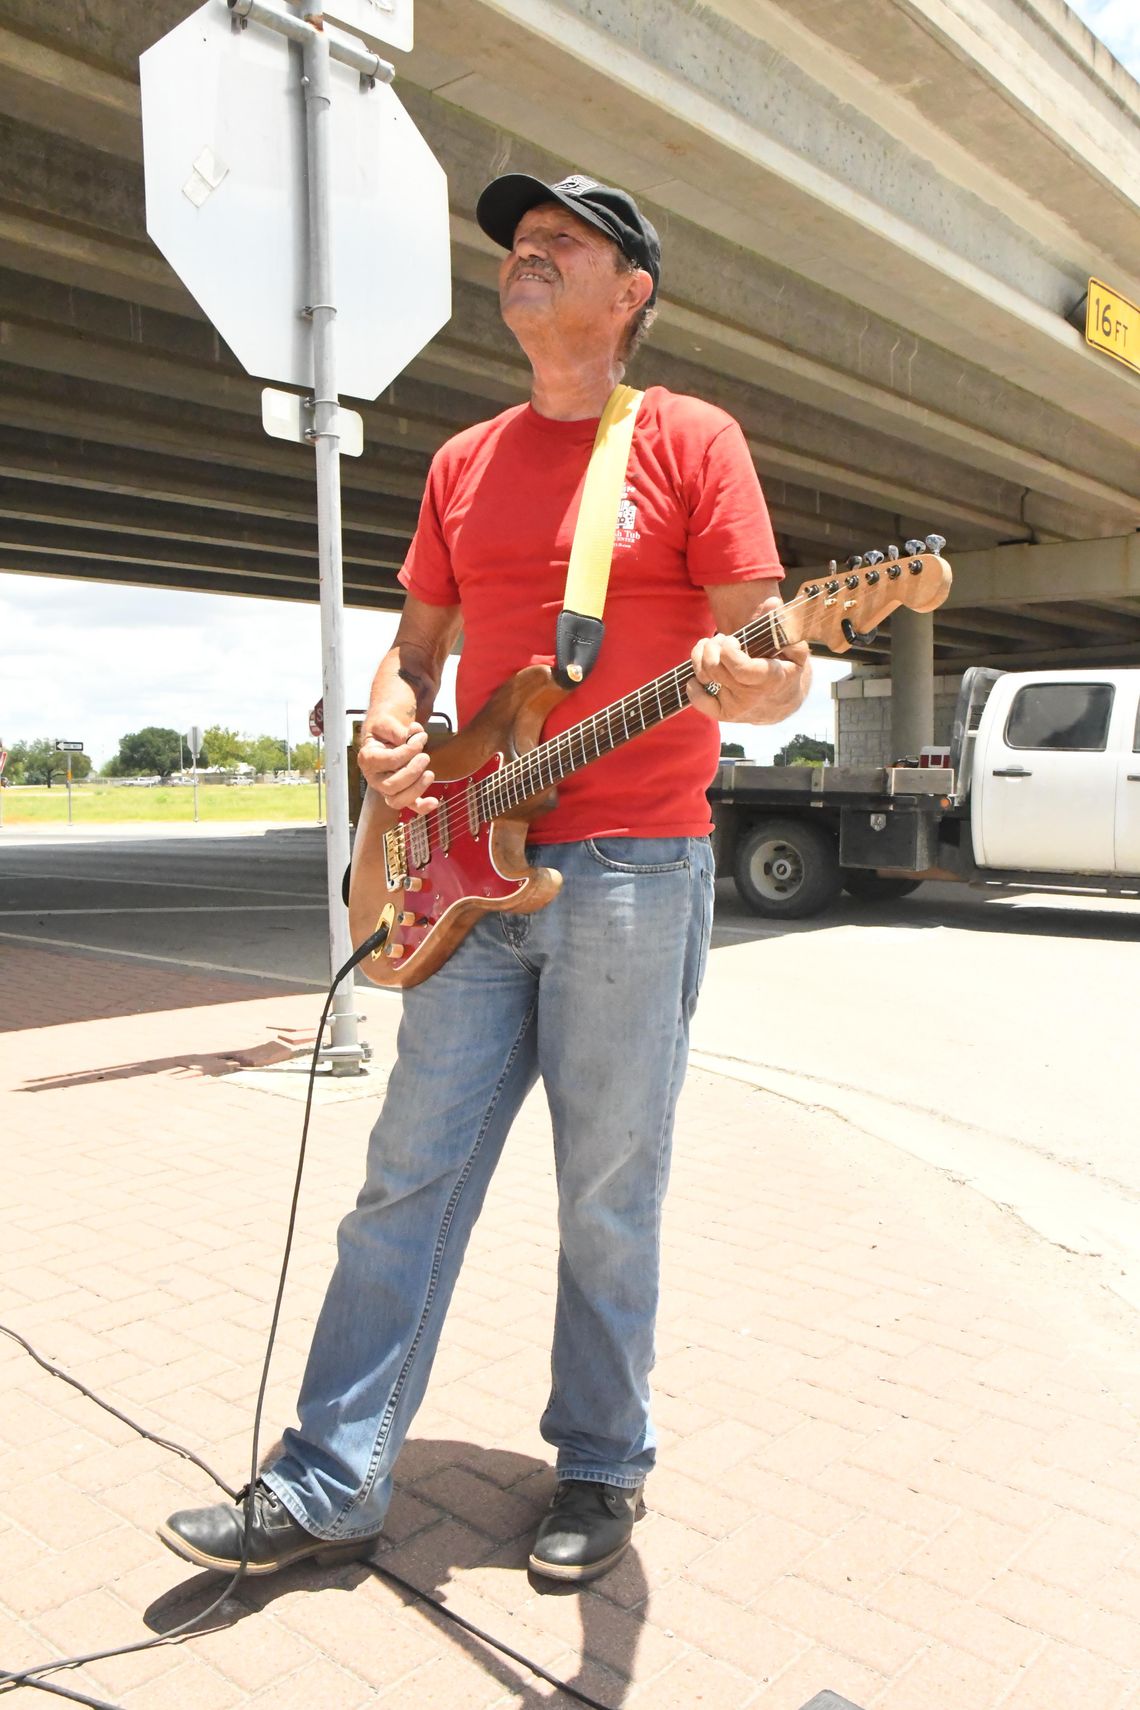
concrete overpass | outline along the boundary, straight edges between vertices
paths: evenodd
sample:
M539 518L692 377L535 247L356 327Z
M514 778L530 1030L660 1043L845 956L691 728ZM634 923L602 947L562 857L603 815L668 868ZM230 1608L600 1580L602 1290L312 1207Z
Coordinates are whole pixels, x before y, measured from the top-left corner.
M632 187L660 226L666 248L662 316L633 378L698 392L730 408L745 425L791 568L938 529L959 571L954 596L934 624L897 625L895 666L922 680L973 663L1078 659L1140 662L1140 376L1087 346L1073 321L1092 273L1140 302L1140 88L1059 0L712 0L698 8L654 0L418 0L416 52L401 58L397 88L449 173L456 277L453 321L378 403L365 408L367 455L346 465L346 591L350 604L390 605L430 454L449 432L521 396L526 369L496 316L494 251L472 220L478 189L498 170L583 171ZM144 234L137 55L191 9L188 0L123 0L99 9L75 0L0 0L0 569L310 599L317 584L310 453L262 436L257 393Z

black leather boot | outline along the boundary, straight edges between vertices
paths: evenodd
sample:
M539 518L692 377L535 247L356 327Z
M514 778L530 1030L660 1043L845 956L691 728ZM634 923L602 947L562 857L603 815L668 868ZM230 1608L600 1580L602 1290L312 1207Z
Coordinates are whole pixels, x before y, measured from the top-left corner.
M179 1557L211 1572L235 1574L241 1564L247 1502L253 1501L246 1572L252 1576L269 1574L313 1556L323 1565L364 1557L374 1548L379 1534L340 1543L316 1537L295 1521L276 1494L260 1479L252 1489L242 1489L235 1504L218 1504L204 1509L179 1511L157 1528L157 1536Z
M585 1582L608 1571L627 1549L640 1506L641 1486L630 1490L599 1482L566 1480L559 1483L548 1512L539 1526L529 1564L534 1573L564 1581Z

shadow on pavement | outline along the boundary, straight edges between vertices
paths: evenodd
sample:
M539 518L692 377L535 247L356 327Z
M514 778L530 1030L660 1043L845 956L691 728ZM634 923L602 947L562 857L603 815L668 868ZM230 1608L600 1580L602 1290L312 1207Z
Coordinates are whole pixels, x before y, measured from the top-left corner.
M142 1076L181 1071L207 1078L221 1078L242 1069L264 1068L290 1060L297 1054L293 1046L279 1039L236 1050L204 1054L187 1053L38 1078L25 1083L13 1090L31 1093L84 1087L99 1083L130 1079ZM311 1048L311 1036L306 1043Z
M431 1551L414 1552L415 1541L439 1523L405 1541L377 1553L375 1559L322 1568L313 1561L240 1584L199 1634L191 1634L186 1642L232 1627L270 1607L277 1597L299 1592L351 1593L373 1576L392 1588L405 1606L426 1616L441 1637L474 1659L504 1691L513 1691L518 1710L547 1710L564 1699L532 1684L529 1670L439 1612L425 1599L446 1600L448 1586L462 1580L464 1571L484 1565L467 1557L425 1565ZM519 1574L519 1605L533 1597L576 1598L582 1627L578 1666L573 1676L560 1681L606 1705L620 1706L631 1686L640 1631L639 1615L649 1591L637 1553L637 1532L627 1556L596 1586L576 1587L540 1579L527 1569L532 1536L555 1484L549 1465L530 1456L511 1454L516 1484L548 1473L525 1530L505 1542L488 1537L484 1562ZM203 1613L218 1596L224 1583L219 1576L197 1573L150 1603L142 1618L153 1633L164 1634ZM461 1441L409 1440L403 1454L414 1466L457 1466L499 1488L489 1471L503 1460L500 1452ZM514 1615L504 1606L500 1624L486 1629L493 1638L511 1646ZM465 1516L444 1511L444 1517L470 1531ZM414 1484L398 1484L395 1501L402 1491L417 1495ZM522 1656L528 1653L524 1636L512 1647ZM601 1588L608 1585L615 1595L607 1596Z

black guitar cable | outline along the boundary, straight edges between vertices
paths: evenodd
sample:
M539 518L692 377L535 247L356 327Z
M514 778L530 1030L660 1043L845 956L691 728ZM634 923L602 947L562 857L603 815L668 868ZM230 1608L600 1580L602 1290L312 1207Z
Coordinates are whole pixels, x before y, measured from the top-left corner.
M98 1710L123 1710L120 1706L47 1680L48 1675L171 1644L210 1630L202 1625L221 1608L245 1576L254 1504L246 1502L241 1562L220 1593L199 1614L150 1639L80 1655L60 1657L17 1671L0 1671L0 1695L23 1687L44 1691ZM333 978L324 1002L310 1063L303 1122L282 1257L254 1414L248 1487L251 1491L257 1482L262 1415L292 1249L305 1162L317 1066L324 1031L335 995L343 979L368 955L383 946L391 930L384 925L365 940ZM593 1710L612 1709L554 1674L389 1569L369 1561L369 1570L562 1692ZM42 1355L19 1333L0 1323L0 1332L19 1344L42 1369L79 1391L142 1437L198 1466L232 1500L240 1497L204 1460L178 1443L151 1432Z

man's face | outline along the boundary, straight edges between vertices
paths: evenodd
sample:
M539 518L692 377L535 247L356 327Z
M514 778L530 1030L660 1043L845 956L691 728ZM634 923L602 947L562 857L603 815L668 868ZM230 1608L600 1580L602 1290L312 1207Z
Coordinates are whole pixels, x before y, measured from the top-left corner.
M585 330L621 330L631 314L630 286L640 275L618 270L620 256L615 244L596 228L552 201L527 211L515 231L514 245L501 264L499 281L501 310L506 323L517 336L537 327L550 328L570 336Z

